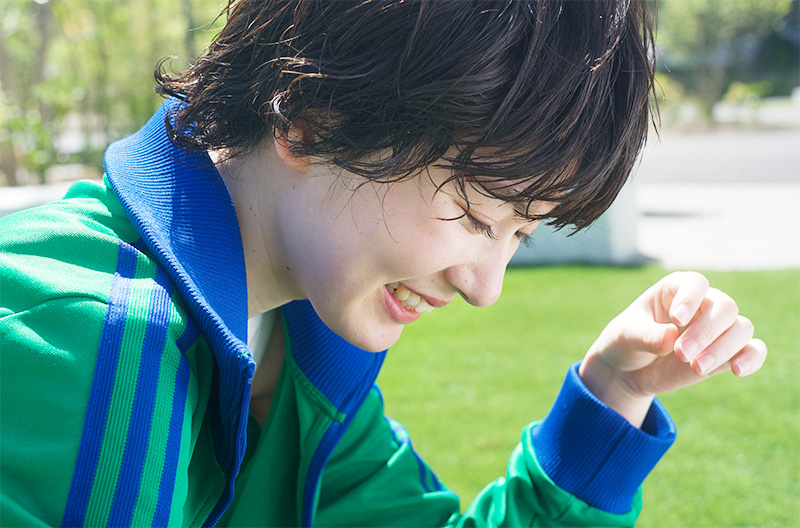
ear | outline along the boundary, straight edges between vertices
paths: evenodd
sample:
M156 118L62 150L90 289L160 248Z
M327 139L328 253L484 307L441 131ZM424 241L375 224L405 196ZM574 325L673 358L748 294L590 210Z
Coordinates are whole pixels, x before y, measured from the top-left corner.
M287 134L283 135L279 135L274 138L274 144L275 150L279 158L287 167L300 172L307 173L310 167L310 159L306 156L299 156L292 152L289 147L290 143L298 141L305 143L313 142L313 134L307 125L304 121L299 121L295 123L292 123Z

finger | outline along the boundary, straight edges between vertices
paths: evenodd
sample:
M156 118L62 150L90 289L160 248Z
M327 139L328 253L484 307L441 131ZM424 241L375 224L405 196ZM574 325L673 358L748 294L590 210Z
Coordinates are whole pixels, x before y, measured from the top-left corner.
M706 348L699 352L691 363L692 369L699 374L708 375L720 366L728 364L731 359L740 353L753 337L753 325L746 317L738 316L733 324Z
M644 321L639 324L628 326L621 334L621 343L625 350L632 352L639 352L643 351L658 355L665 355L671 353L674 349L676 341L679 335L679 329L672 323L663 324L650 321Z
M762 367L766 359L768 351L765 343L761 340L756 338L751 340L731 362L731 369L734 375L741 377L747 376L756 372Z
M682 272L668 276L668 291L675 292L671 299L667 299L669 307L668 314L671 321L679 327L687 326L692 321L709 289L708 280L701 274L694 272Z
M675 325L671 324L654 324L644 333L643 340L643 349L657 355L662 356L671 353L674 349L676 341L680 334L678 329Z
M687 362L692 361L698 353L710 345L729 328L736 323L738 314L738 307L731 297L716 289L711 288L703 300L695 318L683 332L676 345L675 351L679 358Z

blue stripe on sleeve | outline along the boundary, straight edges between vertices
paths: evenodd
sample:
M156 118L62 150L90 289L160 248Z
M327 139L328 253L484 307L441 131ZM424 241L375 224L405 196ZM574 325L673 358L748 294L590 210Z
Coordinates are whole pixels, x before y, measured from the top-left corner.
M180 453L182 425L190 378L190 369L185 357L186 351L195 343L199 336L199 330L193 320L188 319L187 326L177 343L178 348L181 353L181 357L176 376L175 384L169 428L169 433L165 450L165 461L153 523L154 526L168 526L172 499L174 490L177 466Z
M137 251L131 246L120 240L118 249L117 266L112 282L106 315L101 334L94 375L88 401L84 427L82 432L75 469L67 500L62 526L83 526L98 463L116 373L127 310L127 306L131 285L135 272Z
M108 522L112 526L127 526L131 524L143 474L143 468L147 451L152 423L160 364L168 329L171 300L171 283L162 268L157 268L143 344L139 362L137 383L119 477L115 491Z

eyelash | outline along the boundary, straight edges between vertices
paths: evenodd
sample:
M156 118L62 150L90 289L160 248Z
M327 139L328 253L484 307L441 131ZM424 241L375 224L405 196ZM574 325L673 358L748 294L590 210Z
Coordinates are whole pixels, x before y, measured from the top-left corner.
M487 225L465 211L465 215L473 228L479 233L486 236L491 239L497 239L496 235L493 231L491 226ZM517 232L515 236L527 247L533 247L533 242L532 235L519 232Z
M482 222L467 212L465 214L471 225L477 232L486 236L491 239L497 239L497 235L493 232L492 227Z
M533 237L531 234L527 234L521 233L517 233L518 238L520 238L520 243L524 245L528 248L530 248L534 247Z

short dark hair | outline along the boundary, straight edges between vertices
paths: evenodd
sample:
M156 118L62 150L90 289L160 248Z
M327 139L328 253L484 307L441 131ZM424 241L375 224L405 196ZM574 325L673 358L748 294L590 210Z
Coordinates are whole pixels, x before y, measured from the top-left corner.
M316 139L289 143L295 154L321 157L350 172L378 181L398 181L443 158L460 192L474 183L486 195L513 202L522 216L533 221L542 219L531 210L532 202L541 200L558 203L547 217L558 228L573 224L578 230L590 224L610 206L629 174L648 132L654 69L653 22L644 0L231 0L226 9L227 23L202 56L184 74L165 74L163 60L156 70L159 93L185 102L166 122L174 142L189 149L230 149L235 155L256 145L269 135L286 136L291 123L302 122Z

